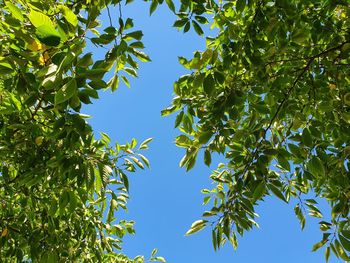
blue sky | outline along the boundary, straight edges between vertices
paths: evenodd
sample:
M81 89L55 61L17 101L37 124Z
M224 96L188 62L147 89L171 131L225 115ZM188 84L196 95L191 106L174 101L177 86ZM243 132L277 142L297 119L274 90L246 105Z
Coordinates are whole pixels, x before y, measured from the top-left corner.
M123 10L123 17L132 17L136 28L142 29L144 33L143 41L146 46L146 52L151 56L152 62L140 65L139 78L131 80L131 90L122 85L114 94L109 91L100 93L100 99L85 108L84 112L94 116L90 121L96 133L106 131L114 141L122 143L130 141L133 137L140 141L152 136L154 140L150 145L150 150L144 153L151 160L151 169L133 174L129 176L131 198L128 206L129 211L125 217L136 221L136 235L124 239L124 252L130 256L142 255L149 256L153 248L158 248L158 254L165 257L169 263L194 263L229 262L248 263L253 262L286 263L290 262L313 263L324 261L323 250L313 253L310 247L322 238L316 220L308 217L305 230L301 231L293 210L293 205L287 205L273 198L268 198L258 208L260 228L247 233L243 238L239 238L239 247L235 252L229 243L218 252L214 252L211 241L211 231L207 229L189 237L183 236L193 221L199 219L203 211L210 208L202 205L203 196L199 191L204 188L211 188L209 177L210 171L215 168L216 164L208 169L199 158L194 169L187 173L178 164L184 152L172 143L178 132L174 127L174 116L160 117L160 111L169 105L173 96L172 83L180 76L187 73L177 62L177 56L190 57L195 50L204 48L205 40L197 36L192 32L184 34L171 27L175 19L169 11L161 7L149 18L148 4L138 1ZM332 255L329 262L339 262ZM112 9L112 16L117 13Z

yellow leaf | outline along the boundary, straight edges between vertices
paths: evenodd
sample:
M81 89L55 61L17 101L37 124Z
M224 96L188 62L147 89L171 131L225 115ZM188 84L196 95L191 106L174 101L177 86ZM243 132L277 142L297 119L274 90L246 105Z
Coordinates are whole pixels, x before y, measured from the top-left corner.
M336 89L336 85L332 83L329 84L329 89L334 90Z
M9 231L8 230L6 227L2 232L1 237L3 237L7 236Z
M45 48L44 47L40 42L39 42L33 39L28 45L27 47L32 51L37 52L35 51L39 51Z
M35 140L36 145L40 146L43 142L44 137L42 136L38 136Z

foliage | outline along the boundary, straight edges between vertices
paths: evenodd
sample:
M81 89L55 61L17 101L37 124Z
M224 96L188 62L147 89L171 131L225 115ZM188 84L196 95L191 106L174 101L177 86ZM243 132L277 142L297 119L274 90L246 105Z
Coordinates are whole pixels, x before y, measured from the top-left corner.
M95 139L91 127L86 121L88 117L80 112L82 105L91 103L91 99L97 99L99 89L117 89L120 78L129 86L127 75L136 76L137 60L149 61L148 56L142 52L141 31L133 30L133 19L121 17L121 0L103 0L59 1L20 0L16 1L0 1L0 136L0 197L1 201L0 220L0 257L2 261L15 262L144 262L142 255L131 260L121 252L121 242L124 235L134 233L133 221L116 220L115 212L126 207L128 196L128 174L149 165L148 160L140 152L148 147L149 139L138 145L135 139L128 143L111 145L108 135L102 133L100 139ZM118 26L109 25L98 32L100 14L103 10L109 14L109 5L119 8ZM108 50L103 60L94 61L91 53L86 53L87 39L94 45ZM149 260L165 262L162 257L157 257L154 252ZM104 81L106 73L115 69L110 81Z
M180 63L191 72L181 77L174 85L175 97L171 106L163 111L163 116L179 110L175 125L184 133L176 138L176 144L186 149L186 153L180 164L188 170L194 166L198 153L203 150L205 164L210 165L212 155L216 153L224 155L226 163L219 166L210 176L216 186L212 189L204 189L205 202L213 207L203 214L203 219L195 222L187 234L195 233L210 223L213 227L212 232L214 249L218 249L228 240L237 248L237 236L257 225L255 207L270 194L287 203L292 197L297 201L295 212L303 229L306 214L320 219L320 229L323 234L322 240L313 246L314 251L325 245L325 256L328 261L330 251L344 260L349 260L350 244L350 222L349 218L350 198L350 80L349 76L350 28L350 5L348 1L314 0L244 0L228 1L198 0L194 1L182 1L174 26L186 32L192 27L200 35L204 34L201 24L209 23L216 36L206 38L207 48L203 51L196 51L191 59L179 58ZM324 218L316 203L319 199L327 199L332 211L331 216Z
M323 233L322 240L314 245L313 251L325 246L325 258L329 258L331 251L338 257L349 261L350 243L349 201L350 197L350 98L349 59L350 45L349 26L350 6L347 0L182 0L177 7L171 0L144 0L150 2L150 15L156 10L158 5L165 3L177 17L174 26L186 32L193 28L198 35L206 35L208 23L217 36L206 37L207 47L205 51L196 51L192 59L179 58L180 63L191 72L178 80L174 85L175 97L171 106L163 111L163 116L178 111L175 125L184 133L176 138L177 145L186 149L186 153L180 164L188 170L194 166L199 152L204 151L204 163L210 167L213 154L222 154L226 160L210 175L215 187L203 190L205 203L213 207L203 214L203 218L193 223L187 235L192 234L211 224L214 249L218 249L227 241L237 248L237 236L257 225L255 207L270 194L288 203L292 197L296 200L295 212L303 229L306 214L320 219L320 228ZM117 144L112 147L108 135L102 133L100 139L96 139L80 108L98 97L98 91L104 89L117 90L120 79L129 87L128 76L137 76L138 61L147 62L150 58L143 52L142 31L134 30L132 18L122 18L122 4L130 4L133 0L82 0L76 1L34 0L0 1L0 155L1 159L0 174L1 201L0 222L0 258L10 262L75 262L144 262L142 255L131 259L122 253L122 238L127 233L134 233L133 222L114 219L117 209L125 209L128 196L128 174L149 165L148 160L139 152L147 148L150 138L138 146L135 139L125 145ZM95 61L92 54L85 50L88 43L107 50L104 59ZM332 208L330 218L324 218L317 205L317 199L326 199ZM103 10L109 18L109 25L100 30L99 18ZM150 261L165 261L153 250ZM118 10L117 20L111 17L110 6Z

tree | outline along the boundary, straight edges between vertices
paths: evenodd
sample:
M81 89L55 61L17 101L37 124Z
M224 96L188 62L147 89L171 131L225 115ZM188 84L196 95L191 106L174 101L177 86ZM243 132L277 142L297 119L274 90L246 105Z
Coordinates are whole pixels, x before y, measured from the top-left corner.
M207 48L203 51L197 51L191 59L179 58L180 63L192 72L178 79L174 86L175 96L172 106L163 111L163 116L179 110L175 125L184 133L176 138L176 144L186 149L186 153L180 164L188 170L194 166L199 152L204 151L204 162L210 167L212 154L221 154L227 159L210 176L215 184L214 189L204 189L205 203L212 205L211 209L203 214L203 219L194 222L187 234L195 233L211 223L214 249L218 249L228 240L237 248L237 236L257 225L255 207L268 195L273 195L287 203L292 198L298 201L294 211L303 229L306 213L318 218L324 217L317 206L317 200L322 198L328 200L332 212L330 218L320 219L320 228L323 233L322 240L314 245L313 251L325 245L325 258L329 257L331 251L338 257L349 261L350 241L349 200L350 194L349 160L350 148L349 28L350 4L345 0L219 0L181 0L178 11L172 0L151 0L150 13L154 12L158 5L165 3L179 17L173 25L186 32L192 28L200 35L205 35L202 25L209 24L217 33L215 37L207 37ZM87 104L98 97L99 89L117 90L120 79L129 86L128 76L137 76L138 61L147 62L150 58L143 52L142 31L134 30L132 18L122 18L122 5L129 4L132 0L99 0L59 1L19 0L15 2L0 0L0 125L0 192L1 198L0 223L0 257L6 261L43 262L77 261L90 262L144 262L142 255L131 259L122 253L122 238L127 233L134 233L133 222L115 220L115 212L120 208L125 209L128 196L128 174L149 165L148 160L139 151L146 149L150 138L138 145L135 139L125 145L117 144L112 148L108 134L101 134L101 139L95 139L85 115L80 112L82 104ZM93 55L87 52L87 43L107 50L104 59L95 61ZM108 15L109 24L99 31L100 24L98 20L102 11ZM150 260L164 262L163 257L157 257L153 250ZM111 17L110 7L118 10L119 18Z
M0 1L0 101L0 154L1 158L0 175L0 259L9 262L91 262L143 262L144 258L139 256L131 260L120 251L123 235L134 233L133 221L115 220L115 211L125 209L128 196L128 174L149 165L148 160L139 152L148 148L149 138L137 146L135 138L125 145L117 144L112 148L108 134L101 134L101 139L95 139L91 127L86 121L88 117L80 112L81 106L98 98L98 89L117 89L120 78L128 85L127 75L136 76L137 60L149 61L148 56L139 50L143 48L141 31L133 31L133 21L129 18L122 18L122 2L117 0L73 1L36 0L26 1ZM109 6L118 6L120 14L118 27L111 23L100 32L98 18L103 10L109 14ZM92 54L86 51L87 39L97 47L108 49L103 60L94 61ZM164 262L163 257L156 257L154 249L150 260ZM114 68L114 75L106 82L104 76Z
M179 164L189 170L194 166L199 152L204 151L204 163L210 166L212 154L222 154L226 160L210 176L216 186L212 189L204 189L204 203L212 205L211 209L203 213L203 219L194 222L187 234L197 232L209 224L213 226L212 233L214 249L218 249L228 240L237 248L237 236L257 225L255 207L268 195L273 195L285 202L296 198L295 213L304 229L306 214L320 219L320 229L323 234L321 241L312 246L314 251L325 245L325 256L328 260L331 251L338 257L348 261L350 249L350 222L349 218L350 194L350 81L349 77L350 27L350 5L348 1L310 0L248 0L222 1L182 1L174 26L180 28L185 32L192 26L200 36L205 33L200 24L210 23L217 33L215 37L207 37L207 48L203 51L197 51L191 59L179 58L180 63L191 72L178 80L174 86L175 97L171 106L163 111L163 116L178 111L175 125L184 133L176 138L176 144L187 152ZM316 203L319 199L327 200L331 209L331 215L324 218Z

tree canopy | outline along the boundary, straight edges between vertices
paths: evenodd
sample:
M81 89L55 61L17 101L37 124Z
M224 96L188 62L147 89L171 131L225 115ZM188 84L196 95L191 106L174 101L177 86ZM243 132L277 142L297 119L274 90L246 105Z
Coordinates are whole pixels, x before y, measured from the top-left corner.
M111 262L132 262L129 258L121 253L121 240L124 235L134 233L133 221L115 220L115 211L125 209L128 196L128 174L149 165L147 158L141 153L152 139L147 139L140 144L134 139L125 144L110 145L108 134L101 134L101 139L95 139L91 127L86 120L87 116L79 112L82 106L98 98L98 90L108 88L116 90L120 78L128 84L127 75L136 75L137 60L148 61L148 56L140 51L143 47L141 31L134 31L132 19L119 17L119 24L115 27L111 24L103 28L103 32L97 29L100 25L98 21L101 11L111 5L118 5L121 1L32 1L1 1L0 20L1 43L0 52L0 128L0 152L1 160L0 193L1 199L0 222L0 258L10 262ZM87 38L96 46L108 49L103 60L94 61L92 54L86 51ZM105 81L104 75L113 69L115 73L110 80ZM152 254L151 260L165 260ZM143 257L139 256L133 262L143 262Z
M179 57L179 62L190 72L177 80L174 85L175 96L171 106L162 112L163 116L177 112L175 125L183 133L174 140L177 146L185 148L186 152L179 165L189 170L194 167L199 152L204 151L204 163L210 167L213 155L220 154L226 159L210 175L215 187L211 189L203 189L204 203L212 207L203 213L203 218L193 223L186 235L192 234L211 224L213 245L216 251L228 240L236 249L238 236L257 225L255 207L270 194L286 202L296 199L295 214L304 229L307 214L320 220L322 239L313 246L313 251L323 247L327 261L331 253L344 260L349 261L350 241L349 201L350 197L350 92L349 63L350 41L350 4L345 0L183 0L174 5L172 0L151 0L149 14L156 11L158 5L165 3L177 18L173 26L186 32L192 29L198 34L206 37L206 50L195 52L192 58ZM137 77L138 63L151 61L143 51L142 31L133 29L133 20L122 16L122 7L133 2L129 0L99 0L59 1L20 0L13 2L0 0L0 158L0 194L1 198L0 223L0 258L15 262L144 262L143 255L132 259L122 253L122 239L127 233L134 234L133 221L115 220L117 209L126 209L129 188L128 175L150 165L143 153L151 139L147 139L139 144L133 138L129 143L112 145L107 134L103 133L96 139L85 115L81 112L82 105L98 98L98 91L104 89L117 90L120 80L129 87L129 76ZM327 199L332 213L325 217L317 206L319 199ZM88 44L106 50L104 58L97 61L89 50ZM101 11L108 15L108 26L100 23ZM164 262L153 250L150 260ZM118 10L117 17L111 15L110 8Z
M218 30L217 36L207 38L207 50L195 52L193 58L179 58L180 63L191 72L178 80L174 86L175 97L172 106L162 111L164 115L179 110L175 125L184 133L176 138L176 144L186 149L186 153L180 164L188 170L194 166L199 151L204 151L204 163L211 165L211 154L216 153L224 155L226 162L221 164L210 176L216 187L202 190L206 195L204 202L213 207L203 214L203 219L195 222L187 234L196 232L208 224L214 225L212 232L213 245L216 250L228 240L237 248L237 234L241 235L256 224L255 206L268 195L273 195L287 203L292 198L296 199L295 213L304 229L306 214L320 219L320 229L323 234L322 239L312 247L314 251L325 245L325 256L328 261L330 251L344 260L349 261L350 241L349 199L350 195L350 87L349 71L350 33L350 6L348 1L290 1L282 0L270 1L239 0L235 1L182 1L175 26L187 31L192 26L197 33L204 34L198 24L208 22L207 17L211 17L210 26ZM328 200L332 215L324 217L316 205L319 199Z

